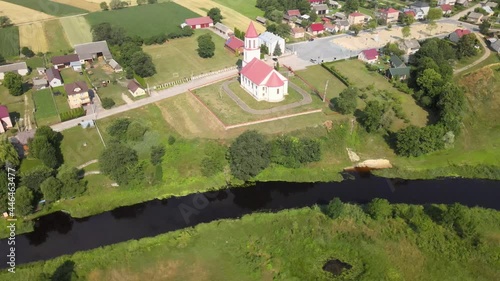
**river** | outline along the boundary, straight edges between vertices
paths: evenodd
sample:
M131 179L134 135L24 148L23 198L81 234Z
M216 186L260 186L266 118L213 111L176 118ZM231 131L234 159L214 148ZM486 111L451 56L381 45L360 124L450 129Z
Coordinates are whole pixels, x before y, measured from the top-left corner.
M62 255L134 239L154 236L167 232L221 219L236 218L255 212L274 212L285 209L309 206L326 203L338 196L343 202L365 203L375 198L385 198L394 203L422 204L437 203L451 204L456 202L469 206L478 206L500 210L500 181L463 179L417 180L386 179L373 176L357 177L353 180L330 183L299 183L277 182L258 183L250 187L229 189L147 202L121 208L86 218L74 218L62 212L57 212L37 219L33 232L16 236L16 265L41 260L46 260ZM8 249L7 240L3 238L0 242L0 268L6 267Z

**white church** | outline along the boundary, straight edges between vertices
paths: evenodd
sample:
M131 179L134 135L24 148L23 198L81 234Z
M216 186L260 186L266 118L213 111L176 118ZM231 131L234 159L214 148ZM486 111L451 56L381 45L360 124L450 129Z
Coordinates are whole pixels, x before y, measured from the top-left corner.
M260 60L260 40L256 30L252 22L251 22L245 34L244 51L244 56L240 73L240 79L241 87L254 97L257 101L278 102L284 100L285 96L288 95L288 80L271 66Z

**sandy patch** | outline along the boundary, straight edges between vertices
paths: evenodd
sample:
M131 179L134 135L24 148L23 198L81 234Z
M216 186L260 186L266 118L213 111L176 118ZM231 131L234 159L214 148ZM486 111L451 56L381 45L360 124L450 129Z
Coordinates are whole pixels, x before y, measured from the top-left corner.
M95 11L99 11L101 10L99 4L101 2L91 2L83 0L52 0L52 1L72 6L86 10L94 12Z
M36 22L28 24L19 26L19 33L20 47L28 47L36 53L39 52L45 52L49 51L48 43L45 34L43 26L43 22Z
M14 24L19 24L39 21L53 18L55 17L35 10L34 10L21 6L13 4L8 2L0 1L0 16L8 16Z
M359 168L363 168L378 169L392 168L392 166L389 160L385 159L369 159L355 165L355 167Z
M349 148L346 148L346 149L348 153L349 158L352 162L356 162L360 161L360 157L353 151Z
M215 7L219 8L223 17L222 23L232 29L235 27L245 32L250 22L251 21L255 21L255 19L251 19L234 10L210 0L172 0L176 3L187 8L196 13L203 16L206 15L208 10ZM258 23L256 23L255 26L258 32L260 33L265 31L265 27Z
M403 39L402 34L402 27L394 26L390 30L384 29L372 34L370 33L363 33L357 36L352 36L333 39L332 42L345 48L351 50L359 50L371 48L378 48L383 46L390 42L395 42ZM448 34L457 29L457 25L446 23L438 23L436 28L430 31L427 24L415 24L411 26L411 34L410 38L421 40L428 37L443 34Z

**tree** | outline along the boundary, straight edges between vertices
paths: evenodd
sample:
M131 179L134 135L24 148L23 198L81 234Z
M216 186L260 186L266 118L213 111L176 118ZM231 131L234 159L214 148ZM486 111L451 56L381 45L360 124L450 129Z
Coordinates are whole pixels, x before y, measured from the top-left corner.
M127 127L126 139L130 141L141 141L147 129L147 128L138 122L133 122Z
M411 36L411 30L409 26L405 26L401 29L403 38L406 38Z
M129 183L133 179L142 175L136 175L130 172L138 163L138 157L136 151L120 143L116 143L109 146L104 150L99 159L99 163L100 169L103 174L107 175L121 185Z
M18 167L20 164L19 155L17 151L11 142L6 138L2 138L1 140L0 138L0 167L4 167L7 166L13 168Z
M31 156L40 160L48 167L53 168L57 168L62 162L62 158L60 150L58 146L50 142L47 136L43 135L34 136L36 137L28 143L30 148Z
M276 27L275 32L272 32L283 38L289 37L291 29L290 25L289 25L285 23L279 23L281 24L277 24Z
M168 144L171 145L173 145L176 141L176 140L174 136L169 136L168 140Z
M34 206L34 196L32 191L26 187L24 186L20 186L16 191L16 213L21 216L25 216L33 212Z
M3 84L8 90L9 88L9 93L14 96L19 96L23 94L23 83L21 75L17 73L11 72L7 72L4 76Z
M262 60L263 56L269 54L269 50L267 46L268 45L262 44L260 47L261 58Z
M344 207L344 205L342 201L337 197L336 197L332 199L327 206L325 212L326 215L332 219L336 219L337 218L342 214Z
M109 8L107 2L101 2L100 5L101 10L105 11L109 10Z
M52 176L53 176L53 170L47 167L43 166L40 166L21 174L21 183L22 185L27 187L31 190L37 193L41 192L40 191L40 186L43 181Z
M8 205L8 183L9 183L7 174L4 170L0 169L0 186L4 187L5 188L0 188L0 212L2 212L7 211L9 206Z
M435 21L441 19L443 14L442 15L442 10L439 8L430 8L427 16L427 20L430 22Z
M457 43L457 58L460 59L464 57L469 57L473 56L477 54L477 50L475 47L477 44L477 39L475 35L473 34L467 34L463 36L462 36Z
M34 56L35 56L35 54L30 48L26 47L22 47L21 51L21 55L22 54L27 57L30 58Z
M48 178L42 182L40 188L46 201L51 202L59 200L61 196L61 191L63 187L63 183L58 179L54 177L50 177Z
M166 151L165 147L161 145L157 145L159 146L152 146L151 149L150 160L153 165L157 165L162 163L164 155L165 155Z
M485 20L479 25L479 30L481 34L486 35L490 34L489 33L489 28L491 27L491 23L489 21Z
M424 91L425 95L431 98L433 98L439 94L439 91L443 81L442 76L437 72L433 69L425 69L422 74L417 79L417 85Z
M207 16L208 16L213 20L214 24L217 23L222 22L220 21L224 18L223 17L221 14L221 10L218 8L212 8L208 11Z
M360 5L358 0L348 0L344 3L346 4L343 6L344 11L348 14L354 12L358 10Z
M391 55L402 56L404 53L404 51L399 48L399 47L396 43L392 43L388 42L384 47L383 49L383 53L390 56Z
M413 16L409 14L403 13L401 17L401 23L407 26L409 26L415 22L415 20L414 16Z
M106 41L110 45L120 45L124 43L126 38L126 34L125 30L121 27L113 27L109 22L106 22L95 25L93 25L91 29L94 41Z
M444 128L438 125L432 125L421 128L412 125L397 132L396 137L396 153L407 157L412 156L416 157L424 154L444 148L444 141L443 136L445 135Z
M455 203L450 206L443 212L442 217L442 223L448 227L456 231L459 236L463 238L471 238L475 236L477 232L477 224L466 207L457 203Z
M0 54L0 65L4 64L6 61L4 57Z
M277 43L273 53L273 56L277 56L278 57L282 55L282 51L280 45L278 44Z
M131 64L133 69L135 73L141 77L148 77L152 76L156 74L156 70L155 66L152 61L152 59L150 55L141 51L134 53L134 54L131 59Z
M376 100L373 100L368 102L366 106L360 119L362 120L360 120L362 124L368 132L374 132L378 130L382 125L381 121L385 111L383 104Z
M108 97L105 97L101 100L103 108L108 109L112 108L115 104L114 100Z
M65 168L61 170L58 174L58 178L62 184L61 194L61 198L71 198L79 195L85 192L86 186L85 182L80 179L80 171L76 168L73 167L69 168ZM101 170L102 172L102 167Z
M346 89L341 92L338 98L334 99L335 108L341 113L344 114L352 114L356 108L357 107L357 103L358 89L356 88L351 87Z
M0 16L0 27L2 28L7 27L12 25L12 23L9 17L5 16Z
M376 19L373 19L369 20L367 24L367 28L372 30L377 29L375 28L379 25L378 24Z
M46 126L41 126L36 130L35 137L43 136L47 137L47 138L52 145L56 146L60 146L60 144L63 138L63 135L59 132L54 131L51 127L44 125Z
M315 11L311 10L308 15L309 15L309 20L312 22L316 22L316 21L318 18L318 16Z
M466 110L466 102L464 93L463 89L454 83L448 82L441 87L439 98L437 105L439 112L439 122L444 126L446 131L451 131L455 133L459 133L464 114Z
M111 0L109 4L109 5L112 10L119 9L123 7L122 4L121 0Z
M137 0L137 5L142 5L147 3L147 0Z
M129 119L123 118L119 118L121 119L116 119L107 129L108 134L118 139L125 139L128 128L131 122Z
M354 24L356 25L351 25L349 29L354 32L355 35L357 36L362 29L362 25L358 24Z
M197 42L198 40L198 47L197 52L198 50L198 55L203 58L210 58L214 56L215 49L215 45L210 34L207 33L198 37Z
M366 211L372 218L376 220L385 219L391 216L392 214L392 207L389 202L385 199L375 198L366 206Z
M134 72L132 68L133 67L126 67L125 69L125 73L126 79L133 79L134 77Z
M233 175L237 178L244 180L248 180L258 174L270 164L270 152L269 145L263 135L262 135L256 131L246 131L238 137L236 139L231 145L229 149L230 168Z

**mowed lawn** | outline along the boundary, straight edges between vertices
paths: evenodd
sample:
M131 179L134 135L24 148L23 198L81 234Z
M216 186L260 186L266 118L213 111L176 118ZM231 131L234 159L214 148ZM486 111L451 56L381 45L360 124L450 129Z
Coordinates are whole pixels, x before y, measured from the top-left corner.
M308 84L312 86L317 89L322 97L325 92L325 87L328 81L327 94L327 100L334 98L339 96L340 92L347 88L341 81L326 70L322 66L318 65L314 65L306 68L308 69L297 71L296 74L306 81Z
M62 131L63 139L61 143L61 148L64 158L64 164L68 165L72 167L76 167L94 159L98 159L104 148L104 146L100 138L96 128L83 128L79 126Z
M60 20L52 20L44 22L44 28L45 36L48 42L49 42L48 46L50 51L54 54L63 54L71 49L72 49L68 41Z
M4 1L28 8L45 13L50 15L57 16L63 16L87 13L88 11L86 10L64 4L63 4L48 0L35 0L37 1L29 0L4 0Z
M180 25L186 18L199 17L199 15L181 6L174 3L161 3L157 4L136 6L118 10L92 13L85 16L91 26L104 22L108 22L113 25L123 27L128 35L136 35L145 38L160 34L166 34L180 29Z
M235 66L238 59L235 55L224 47L225 42L222 38L207 30L197 30L193 36L186 38L173 39L162 45L143 46L143 50L151 56L156 67L157 74L147 80L151 85L156 85L189 77L191 76L218 70L228 67ZM212 58L201 58L196 51L198 47L197 38L201 35L207 33L211 34L216 47L215 54Z
M53 122L57 122L59 119L58 112L51 93L49 89L42 89L44 90L37 91L33 93L33 98L35 105L36 110L35 115L38 125L45 124L49 124Z
M13 27L0 28L0 54L5 58L13 57L18 56L20 51L19 40L19 28L16 26L11 26Z
M71 17L61 18L60 21L61 24L68 40L71 46L84 43L92 42L92 37L91 28L89 24L86 19L82 15L77 17Z
M258 16L262 16L264 15L264 11L260 10L259 8L255 7L256 3L256 0L212 0L215 2L222 5L239 12L253 20Z
M12 96L9 92L9 90L5 87L0 85L0 104L7 106L9 110L10 116L13 122L14 122L13 117L24 118L25 102L24 104L25 95L17 96Z

